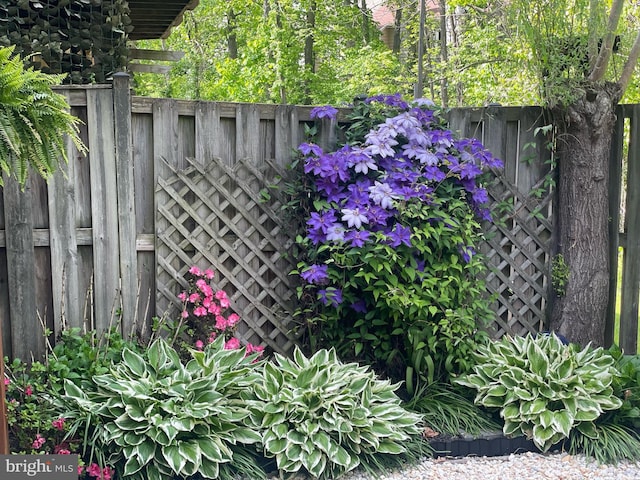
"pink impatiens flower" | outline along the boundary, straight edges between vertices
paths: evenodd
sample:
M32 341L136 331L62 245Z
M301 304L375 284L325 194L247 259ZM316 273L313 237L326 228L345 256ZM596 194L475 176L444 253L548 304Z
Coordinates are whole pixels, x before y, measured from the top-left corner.
M32 448L37 450L38 449L39 449L45 444L46 440L42 435L36 433L36 437L32 444Z
M240 348L240 343L238 339L234 337L230 339L225 343L224 348L226 350L234 350Z
M202 306L197 306L193 311L193 315L197 317L206 316L207 314L207 310L206 308Z
M229 326L233 326L237 324L240 319L239 315L235 313L233 313L228 317L227 322Z
M100 478L102 474L102 470L98 464L94 463L92 463L88 468L87 466L87 471L88 475L93 477Z
M215 328L218 330L224 330L227 328L228 324L226 319L222 316L218 315L216 318Z
M10 379L5 377L4 380L4 384L5 386L9 386L10 382Z
M213 279L215 275L214 271L210 269L206 269L204 272L204 276L209 280L211 280Z
M58 430L60 431L64 430L65 419L62 417L52 421L52 426Z
M204 346L204 342L203 344L202 340L198 340L195 342L195 346L197 350L203 350Z
M192 266L189 270L189 274L190 273L193 275L200 276L202 273L200 269L196 266Z
M29 385L27 385L25 389L25 395L30 396L33 394L33 391L31 386Z

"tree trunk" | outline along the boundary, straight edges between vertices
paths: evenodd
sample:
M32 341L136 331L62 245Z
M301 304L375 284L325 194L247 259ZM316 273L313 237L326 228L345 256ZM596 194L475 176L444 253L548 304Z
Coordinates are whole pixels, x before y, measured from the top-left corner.
M609 156L613 128L615 120L615 108L620 98L618 84L609 84L590 86L584 95L566 108L554 110L554 121L558 128L557 148L558 156L557 209L557 253L568 267L569 274L567 278L564 294L553 291L550 320L550 329L563 335L570 341L584 345L590 342L599 346L603 345L609 288L609 244L608 227L609 215L608 196L609 174Z

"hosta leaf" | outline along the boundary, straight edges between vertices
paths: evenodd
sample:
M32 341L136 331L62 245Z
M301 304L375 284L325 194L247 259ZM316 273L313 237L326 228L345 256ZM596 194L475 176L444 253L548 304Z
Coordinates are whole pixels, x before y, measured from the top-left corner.
M234 429L232 433L236 440L238 442L246 444L252 444L260 442L262 438L259 433L249 428L237 427L239 428Z
M143 466L138 456L130 456L127 460L124 467L123 475L128 476L132 475L139 471Z
M497 397L501 397L505 396L507 392L507 388L503 385L499 384L497 385L493 385L488 388L485 395L490 396Z
M577 423L576 427L578 431L587 437L594 439L598 439L598 432L593 422L582 422L578 424Z
M183 468L186 463L186 460L180 452L177 445L166 445L161 448L162 453L164 458L174 473L178 474L182 472Z
M551 426L553 422L554 415L552 411L546 410L540 414L539 421L540 425L545 429L551 427Z
M540 425L534 425L533 430L533 435L532 439L538 448L544 452L545 452L553 445L550 441L554 436L557 432L551 427L544 427Z
M142 426L141 422L133 420L127 413L125 413L114 420L114 422L120 430L126 431L129 430L135 430Z
M511 420L518 419L520 416L520 409L518 405L516 404L509 404L503 408L501 413L504 419L507 420Z
M193 463L198 466L202 460L201 461L202 453L200 447L197 440L186 442L178 442L178 450L183 457L189 462Z
M553 413L553 421L552 425L554 429L558 432L562 433L563 437L568 437L571 430L573 426L574 419L570 412L566 410L560 410Z
M348 452L341 446L337 444L337 448L333 455L330 455L329 458L332 462L342 466L346 467L350 466L353 460Z
M600 413L594 410L578 410L575 415L575 422L591 422L597 419L600 415Z
M299 387L304 388L308 388L315 383L316 377L318 375L319 369L318 365L312 365L302 371L295 380L295 384Z
M199 472L203 477L211 479L217 479L219 475L219 465L217 462L213 461L203 458L202 464L200 466Z
M276 438L271 438L264 442L264 446L267 452L274 454L278 454L283 452L286 450L288 443L285 438L280 439Z
M155 456L156 448L156 444L149 440L148 440L136 446L133 451L133 454L138 456L139 461L141 465L145 465Z
M393 442L389 442L381 441L377 449L379 453L384 453L397 455L405 452L405 448Z
M321 467L321 459L323 455L321 451L317 450L313 450L306 455L302 457L302 463L305 468L315 477L319 477L322 472L318 467Z
M302 458L304 451L303 453L302 447L300 443L294 443L292 444L288 444L286 450L285 448L284 454L289 461L294 462L300 462Z
M503 428L503 432L505 436L515 436L522 435L521 423L517 421L513 421L505 419Z
M502 397L486 396L485 397L480 399L480 402L483 406L488 407L497 407L495 408L502 407L504 404L504 400Z
M530 391L519 387L514 387L512 391L513 391L518 398L522 400L528 400L530 401L535 399L535 395Z
M133 420L137 422L147 421L147 415L143 408L136 404L129 404L125 406L125 411L128 416Z
M146 376L148 372L147 369L146 363L142 356L139 355L128 348L125 348L122 353L122 358L125 364L130 370L134 374L139 377Z
M315 434L314 439L317 446L324 452L330 455L334 452L336 448L336 444L332 440L330 436L324 431L320 431Z

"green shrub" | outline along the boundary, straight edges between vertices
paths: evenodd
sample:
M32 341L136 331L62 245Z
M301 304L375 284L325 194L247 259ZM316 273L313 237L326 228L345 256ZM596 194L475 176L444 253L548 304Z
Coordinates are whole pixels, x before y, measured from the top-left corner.
M259 402L251 414L263 430L264 452L269 457L275 457L278 469L284 473L308 472L315 478L334 478L361 465L369 465L375 455L401 455L409 451L407 444L412 436L420 434L421 417L404 409L395 393L397 385L377 379L371 370L353 363L340 363L334 350L321 350L308 359L297 348L291 360L276 354L274 363L264 363L262 378L253 386Z
M529 335L522 337L507 337L479 348L473 373L458 378L455 382L478 390L475 402L486 407L499 409L504 422L503 432L507 435L526 435L543 451L547 451L551 446L568 437L574 428L587 437L597 437L594 421L605 411L618 409L622 403L614 394L612 383L618 373L614 366L614 359L605 350L588 346L581 350L575 345L565 346L555 334L535 336Z
M120 476L133 480L163 480L174 476L185 478L198 474L206 478L232 478L232 469L220 466L232 463L236 449L246 459L246 446L259 442L262 438L251 421L244 397L258 378L252 357L247 357L244 350L224 350L224 337L220 338L200 352L193 352L193 359L184 366L176 352L161 339L154 341L143 356L127 348L122 353L122 361L114 365L109 373L98 375L93 378L98 387L96 392L85 392L69 381L65 381L65 394L62 398L64 415L73 423L71 430L74 434L86 433L83 439L85 450L104 457L113 465ZM254 477L260 470L254 463L246 467Z

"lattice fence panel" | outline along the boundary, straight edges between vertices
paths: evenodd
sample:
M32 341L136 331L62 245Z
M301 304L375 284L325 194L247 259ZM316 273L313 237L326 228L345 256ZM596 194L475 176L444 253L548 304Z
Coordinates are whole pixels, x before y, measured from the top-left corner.
M491 270L486 279L489 292L498 296L495 306L496 320L493 326L495 338L506 334L522 334L539 332L544 329L543 322L546 314L548 289L550 278L551 239L552 231L552 193L548 191L539 199L530 192L522 192L500 175L487 189L494 205L508 202L514 207L486 231L487 242L482 248ZM538 191L544 178L530 191Z
M176 296L186 284L184 276L192 264L204 268L212 267L216 271L215 286L230 294L232 309L242 318L238 332L242 340L256 344L265 344L276 352L286 353L291 351L296 340L295 330L291 320L291 312L295 299L293 280L288 274L294 267L292 258L286 255L291 249L294 241L284 228L279 210L282 204L277 188L283 176L276 165L268 161L259 169L248 160L240 160L230 167L219 160L212 160L204 167L192 159L188 159L188 168L178 170L165 162L169 174L159 178L156 192L157 198L158 311L169 311L176 315L179 302ZM277 187L269 189L269 199L265 201L260 193L271 186Z

